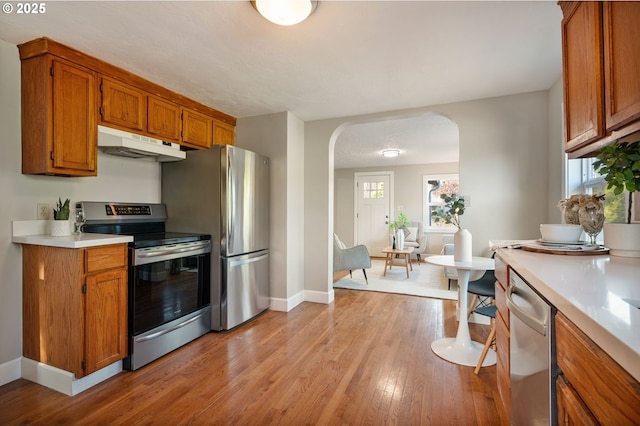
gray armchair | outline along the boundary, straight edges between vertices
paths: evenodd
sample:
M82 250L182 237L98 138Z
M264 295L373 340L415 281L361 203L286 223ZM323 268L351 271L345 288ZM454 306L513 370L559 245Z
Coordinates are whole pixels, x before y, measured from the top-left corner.
M343 244L334 232L333 263L333 272L339 271L348 270L352 278L352 269L362 269L363 271L366 283L368 284L368 280L365 268L371 268L371 259L365 245L359 245L349 248L346 247L344 243Z
M418 221L411 222L404 228L406 229L405 236L405 247L413 247L414 249L412 254L416 255L418 262L421 262L421 256L425 251L427 247L427 237L423 233L422 222Z

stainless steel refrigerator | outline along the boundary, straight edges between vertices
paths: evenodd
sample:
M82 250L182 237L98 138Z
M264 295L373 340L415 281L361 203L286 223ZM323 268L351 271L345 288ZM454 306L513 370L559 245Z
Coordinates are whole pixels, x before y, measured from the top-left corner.
M168 231L208 233L212 235L211 300L212 330L228 330L254 317L269 308L269 195L270 165L267 157L233 146L215 146L208 150L188 151L186 160L162 164L162 202L166 204L168 217L166 227Z

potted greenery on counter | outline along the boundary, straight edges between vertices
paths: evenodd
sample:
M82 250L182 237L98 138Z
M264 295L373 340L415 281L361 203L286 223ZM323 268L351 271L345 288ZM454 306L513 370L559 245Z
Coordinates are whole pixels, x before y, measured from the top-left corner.
M617 142L602 148L593 165L594 170L601 175L608 184L607 189L614 188L614 195L620 195L626 190L628 194L626 223L604 223L604 245L609 248L611 256L640 257L640 223L631 223L634 193L640 189L640 141L632 142ZM637 216L636 221L640 220Z
M71 235L71 225L69 220L70 212L70 199L68 199L63 203L60 197L56 207L53 209L54 219L51 223L51 236L66 236Z

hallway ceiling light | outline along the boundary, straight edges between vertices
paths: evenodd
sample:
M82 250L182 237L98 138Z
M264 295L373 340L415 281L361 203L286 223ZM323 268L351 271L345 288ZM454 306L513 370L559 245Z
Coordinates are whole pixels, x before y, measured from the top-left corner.
M393 157L397 157L400 153L401 152L397 149L386 149L381 152L381 154L385 157L391 158Z
M276 24L287 26L298 24L304 20L314 12L317 6L317 1L313 0L256 0L251 2L255 9L266 19Z

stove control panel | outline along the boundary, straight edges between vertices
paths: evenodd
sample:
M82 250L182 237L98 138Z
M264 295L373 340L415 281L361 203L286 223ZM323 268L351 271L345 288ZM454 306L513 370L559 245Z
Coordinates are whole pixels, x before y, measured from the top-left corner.
M149 216L152 214L150 205L136 205L114 204L105 204L105 211L107 216Z

